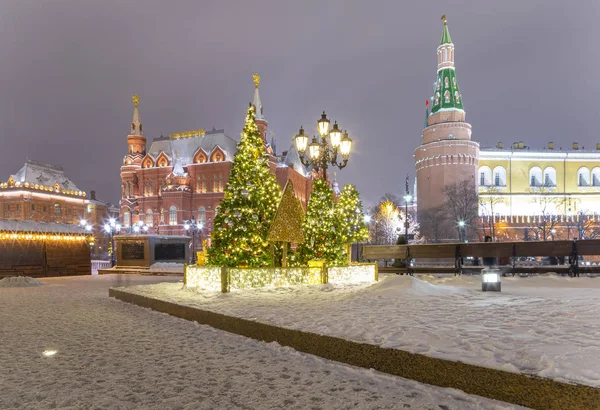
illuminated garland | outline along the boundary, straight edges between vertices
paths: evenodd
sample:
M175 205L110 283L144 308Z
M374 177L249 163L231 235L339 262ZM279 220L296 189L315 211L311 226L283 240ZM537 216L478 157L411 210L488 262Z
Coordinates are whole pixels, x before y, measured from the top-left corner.
M196 288L201 290L216 291L255 288L265 288L333 283L337 284L369 282L378 281L378 272L376 263L364 263L341 267L329 267L326 272L322 267L268 268L224 268L224 275L221 267L186 266L184 282L187 288Z
M28 233L18 233L0 232L0 240L41 240L64 241L71 241L69 242L91 240L89 236L83 235L64 235L50 234Z

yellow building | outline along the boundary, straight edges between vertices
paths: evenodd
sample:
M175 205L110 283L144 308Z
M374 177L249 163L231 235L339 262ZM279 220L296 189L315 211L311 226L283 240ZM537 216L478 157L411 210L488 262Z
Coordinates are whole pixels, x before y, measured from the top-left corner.
M494 149L481 149L479 159L478 178L480 205L479 212L483 222L492 220L514 228L519 226L523 229L544 227L542 235L553 239L578 237L577 231L561 232L564 228L577 225L581 219L598 222L600 211L600 143L594 150L584 149L574 142L570 150L556 149L553 143L541 150L530 149L522 142L518 142L505 149L501 143ZM513 239L518 239L519 234L512 232ZM579 237L584 237L584 233L579 229ZM536 232L536 239L544 240Z

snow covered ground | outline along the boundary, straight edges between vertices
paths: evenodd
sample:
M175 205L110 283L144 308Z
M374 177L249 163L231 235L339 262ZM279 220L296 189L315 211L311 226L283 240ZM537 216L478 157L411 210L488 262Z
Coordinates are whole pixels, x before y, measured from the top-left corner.
M134 288L135 292L204 309L286 327L339 337L451 360L514 372L519 372L600 387L600 278L570 278L553 275L527 278L503 278L502 293L482 292L480 278L471 276L449 277L421 276L417 278L391 275L374 284L336 286L328 285L239 291L228 294L202 293L182 288L181 284L163 284Z
M181 278L118 275L81 277L43 278L44 286L25 288L0 288L0 408L47 409L51 408L168 409L275 409L285 408L342 409L402 408L419 409L511 409L517 407L469 395L459 391L434 387L364 369L344 365L297 352L273 343L267 344L228 333L108 298L108 287L176 281ZM240 295L227 295L208 300L235 300ZM279 294L279 301L287 293L287 299L297 291L290 290ZM166 284L158 287L182 288L180 284Z

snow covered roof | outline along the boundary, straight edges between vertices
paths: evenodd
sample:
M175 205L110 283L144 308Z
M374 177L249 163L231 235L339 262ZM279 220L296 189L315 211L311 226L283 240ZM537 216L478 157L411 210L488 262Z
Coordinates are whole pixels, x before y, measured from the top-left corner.
M211 153L218 145L225 154L225 161L233 161L234 156L237 151L237 142L231 138L222 130L207 131L204 135L178 139L162 138L154 139L148 151L148 152L155 160L162 150L171 160L171 153L180 154L181 163L186 165L193 162L193 157L198 148L202 148L207 153Z
M70 224L52 223L16 220L0 220L0 231L21 232L32 232L51 233L74 234L86 234L86 230L77 225Z
M293 167L293 169L305 177L308 173L308 169L301 163L298 151L297 150L295 144L292 144L288 150L286 156L283 158L282 163L288 166Z
M31 160L26 160L25 164L16 174L12 176L15 182L27 183L34 185L52 186L57 182L63 190L80 191L74 183L66 174L62 167L45 164Z

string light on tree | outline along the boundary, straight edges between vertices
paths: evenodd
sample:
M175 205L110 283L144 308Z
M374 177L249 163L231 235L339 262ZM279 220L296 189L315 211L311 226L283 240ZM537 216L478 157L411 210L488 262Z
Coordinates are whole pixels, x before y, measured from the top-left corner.
M305 241L299 248L300 261L305 265L312 259L324 259L328 265L333 266L344 265L346 261L344 247L344 243L340 234L341 228L340 223L335 211L335 206L333 198L333 192L325 180L320 179L315 181L313 186L313 190L308 203L307 210L303 226Z
M245 124L233 163L227 186L217 215L214 222L215 229L212 235L212 245L208 251L208 264L231 267L243 266L256 267L270 266L273 262L267 235L275 214L281 195L281 190L274 175L270 171L267 152L255 122L255 107L251 104L248 109Z

